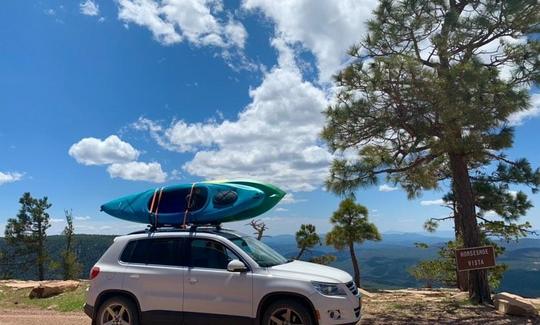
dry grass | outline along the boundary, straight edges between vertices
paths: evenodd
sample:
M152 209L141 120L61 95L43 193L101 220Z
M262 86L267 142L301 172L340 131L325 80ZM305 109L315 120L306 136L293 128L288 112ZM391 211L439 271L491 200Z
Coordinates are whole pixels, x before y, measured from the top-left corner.
M28 296L32 288L23 287L21 288L16 288L0 285L0 310L5 309L33 308L46 309L54 311L68 312L75 311L80 312L85 301L87 285L86 283L82 283L80 287L73 291L66 292L59 295L48 298L40 299L30 299Z

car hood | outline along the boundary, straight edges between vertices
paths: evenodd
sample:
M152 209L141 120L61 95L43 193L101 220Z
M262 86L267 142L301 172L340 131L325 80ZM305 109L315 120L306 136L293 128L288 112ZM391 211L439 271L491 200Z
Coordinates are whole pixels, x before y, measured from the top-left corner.
M281 276L309 281L316 281L332 283L346 283L353 280L352 279L351 275L344 271L331 267L318 264L295 260L291 262L271 267L267 270L275 276Z

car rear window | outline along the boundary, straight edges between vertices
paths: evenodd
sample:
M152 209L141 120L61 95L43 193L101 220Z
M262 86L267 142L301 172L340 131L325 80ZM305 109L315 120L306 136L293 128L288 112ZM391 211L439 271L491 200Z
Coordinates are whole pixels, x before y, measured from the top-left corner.
M185 266L182 249L183 249L183 238L153 238L151 239L142 239L130 241L126 246L121 256L120 260L127 263L151 264L156 265L181 266Z

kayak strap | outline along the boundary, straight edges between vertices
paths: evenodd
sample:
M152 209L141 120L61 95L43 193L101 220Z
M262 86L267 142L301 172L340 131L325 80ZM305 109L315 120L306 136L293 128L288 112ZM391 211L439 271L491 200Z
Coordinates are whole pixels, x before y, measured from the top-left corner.
M194 186L195 188L196 183L193 183L191 187L190 193L188 197L186 208L184 215L182 226L183 229L187 228L186 227L187 218L189 211L190 207L191 209L191 204L193 196Z
M155 216L154 221L155 219L155 226L157 229L158 225L158 215L159 207L163 191L163 187L161 187L159 191L158 199L156 207Z
M150 208L150 214L149 218L150 218L149 222L150 224L154 223L154 227L158 227L158 212L163 190L163 187L159 188L156 188L153 195ZM152 219L153 214L155 217L153 221Z

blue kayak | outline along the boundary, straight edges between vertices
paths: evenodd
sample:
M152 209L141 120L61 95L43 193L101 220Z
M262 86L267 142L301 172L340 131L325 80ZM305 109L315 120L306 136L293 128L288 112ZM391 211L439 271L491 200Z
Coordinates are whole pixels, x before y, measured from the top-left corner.
M187 224L218 224L232 216L238 215L245 211L252 211L265 202L266 196L265 192L258 188L242 184L214 183L196 183L167 186L161 189L154 189L122 197L102 205L101 210L114 217L129 221L150 224L158 226L177 226L183 224L185 216Z

